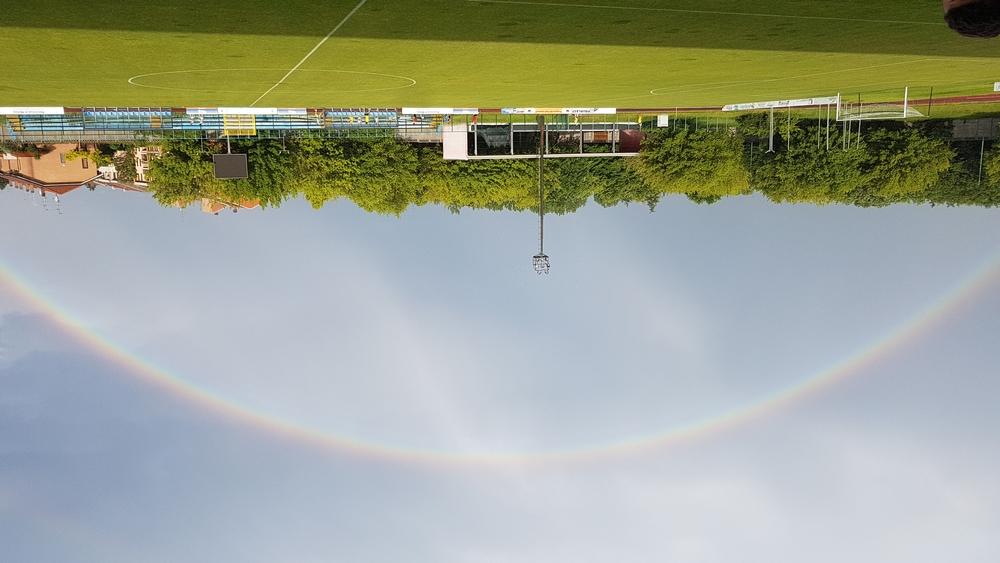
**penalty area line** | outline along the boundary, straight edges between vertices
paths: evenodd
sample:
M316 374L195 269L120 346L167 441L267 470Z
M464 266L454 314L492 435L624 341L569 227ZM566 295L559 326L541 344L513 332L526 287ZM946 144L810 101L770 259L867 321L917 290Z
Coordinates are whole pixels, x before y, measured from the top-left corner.
M936 22L928 22L851 18L776 14L745 12L738 12L707 10L699 10L663 8L579 4L507 0L465 0L469 2L492 4L503 4L550 7L579 8L643 11L696 14L719 15L749 17L757 17L787 19L836 21L849 22L943 26L948 24Z
M297 70L331 37L368 1L366 0L361 0L340 22L308 53L283 77L275 84L249 105L253 107L276 88L282 84L287 78Z

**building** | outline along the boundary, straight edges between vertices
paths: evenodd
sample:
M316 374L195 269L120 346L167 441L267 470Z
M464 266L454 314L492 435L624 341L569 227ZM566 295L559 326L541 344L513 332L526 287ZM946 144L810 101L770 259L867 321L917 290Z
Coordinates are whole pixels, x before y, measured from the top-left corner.
M242 200L238 202L225 202L214 200L207 198L202 198L202 212L209 213L216 215L221 211L230 208L234 213L241 209L253 209L258 208L260 204L259 199L246 200Z
M134 151L136 173L135 184L142 186L148 186L148 181L146 175L149 170L149 164L151 160L159 157L162 153L162 148L157 146L150 146L146 147L137 147Z
M33 154L19 153L11 155L5 154L0 161L0 173L12 187L29 191L39 191L43 197L48 193L62 195L87 184L96 179L100 174L96 166L87 159L83 158L70 161L66 160L66 153L80 148L77 144L57 144L49 146L49 150L37 158Z

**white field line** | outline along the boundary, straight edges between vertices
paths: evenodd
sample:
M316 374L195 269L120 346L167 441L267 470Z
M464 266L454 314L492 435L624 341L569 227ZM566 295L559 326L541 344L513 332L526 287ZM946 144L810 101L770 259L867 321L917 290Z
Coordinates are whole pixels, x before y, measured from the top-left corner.
M540 2L509 0L465 0L469 2L555 7L604 9L661 12L720 15L790 19L836 21L847 22L896 24L942 26L947 25L942 22L928 22L889 20L812 16L789 15L745 12L739 12L661 8L599 5Z
M657 88L650 90L650 95L665 95L723 88L733 86L755 85L823 76L849 72L855 72L888 67L920 63L941 60L941 59L926 58L914 60L843 69L775 78L757 80L699 84L685 85L673 87L669 86ZM674 88L668 92L661 91Z
M281 84L293 73L297 70L331 37L368 1L366 0L361 0L347 16L335 27L307 54L279 81L249 105L251 107L255 105Z
M617 102L625 100L632 100L664 95L681 94L741 86L747 86L828 75L849 72L854 72L886 67L945 60L944 58L925 58L907 61L843 69L814 73L767 79L744 81L734 81L688 84L682 85L658 87L650 90L648 94L597 100L591 103L596 104ZM902 84L900 80L895 81L848 85L843 88L848 89L865 88L872 86L884 86ZM800 94L787 94L786 97L807 97L812 94L802 90L797 90ZM963 62L979 62L979 59L954 59ZM948 85L968 83L945 83Z

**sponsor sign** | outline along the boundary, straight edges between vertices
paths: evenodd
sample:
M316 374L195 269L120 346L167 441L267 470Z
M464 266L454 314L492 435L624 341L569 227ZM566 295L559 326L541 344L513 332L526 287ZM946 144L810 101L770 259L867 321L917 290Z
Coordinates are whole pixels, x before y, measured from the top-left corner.
M403 115L475 115L479 114L479 110L475 108L409 108L403 107L401 113Z
M0 115L64 115L66 110L62 107L0 107Z
M616 108L562 108L562 114L585 115L613 115L617 113Z
M662 128L669 127L669 115L665 114L657 115L657 126Z
M995 82L994 85L994 92L1000 92L1000 82Z
M262 108L240 107L221 107L217 108L186 108L186 113L189 115L286 115L307 115L307 110L300 108Z
M801 107L824 105L833 105L837 103L838 97L818 97L812 98L750 103L725 105L722 111L743 111L761 109Z
M616 108L502 108L501 113L503 114L526 115L530 114L545 115L567 115L572 114L579 115L583 115L587 114L592 115L611 115L616 114Z

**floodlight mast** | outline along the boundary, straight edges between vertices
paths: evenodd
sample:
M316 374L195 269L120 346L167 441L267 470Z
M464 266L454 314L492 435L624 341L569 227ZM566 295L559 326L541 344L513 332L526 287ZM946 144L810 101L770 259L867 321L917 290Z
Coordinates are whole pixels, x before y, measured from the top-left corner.
M541 135L539 140L538 167L539 207L539 253L533 257L533 267L537 274L548 274L550 267L548 256L544 254L544 192L543 169L544 151L546 135L544 116L537 116L537 122L539 125Z
M769 146L768 153L774 153L774 109L773 105L770 109L769 132Z

